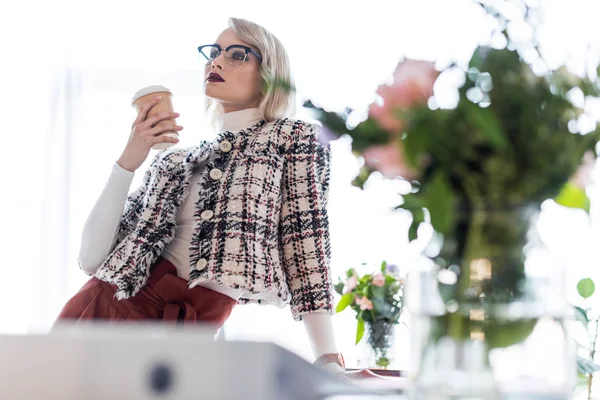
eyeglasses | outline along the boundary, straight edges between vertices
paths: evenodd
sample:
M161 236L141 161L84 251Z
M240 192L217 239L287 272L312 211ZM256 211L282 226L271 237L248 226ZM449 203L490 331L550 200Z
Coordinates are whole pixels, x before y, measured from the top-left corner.
M246 60L249 53L262 62L262 58L259 54L249 47L241 45L231 45L224 49L216 44L198 46L198 51L208 60L207 65L218 58L222 51L225 50L225 58L228 64L232 66L239 66Z

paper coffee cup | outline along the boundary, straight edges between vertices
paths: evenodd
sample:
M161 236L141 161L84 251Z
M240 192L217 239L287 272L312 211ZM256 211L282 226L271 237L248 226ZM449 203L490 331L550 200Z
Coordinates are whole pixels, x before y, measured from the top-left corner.
M160 112L166 111L170 112L174 111L172 100L173 94L169 89L161 85L152 85L141 89L136 92L131 101L132 107L136 109L136 112L139 112L140 107L147 102L152 101L152 99L158 95L161 95L161 100L151 108L148 114L148 118ZM160 143L153 146L152 149L157 150L161 150L166 149L174 145L174 143ZM178 138L179 136L178 132L172 131L168 131L161 134L162 135ZM157 126L170 123L176 124L176 118L161 121Z

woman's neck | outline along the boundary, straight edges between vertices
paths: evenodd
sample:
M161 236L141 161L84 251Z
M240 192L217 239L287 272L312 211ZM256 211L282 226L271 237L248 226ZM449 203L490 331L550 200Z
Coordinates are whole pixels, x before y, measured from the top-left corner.
M250 127L259 122L262 118L259 108L249 108L241 110L229 112L218 115L217 120L217 128L219 132L227 130L228 131L239 131Z

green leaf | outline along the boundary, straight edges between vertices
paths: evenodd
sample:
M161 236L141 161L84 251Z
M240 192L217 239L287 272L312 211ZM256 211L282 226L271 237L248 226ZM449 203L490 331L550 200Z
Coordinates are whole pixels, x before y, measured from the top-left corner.
M419 209L421 210L415 211L413 213L413 219L409 228L408 234L409 242L411 242L417 239L418 235L417 235L420 224L424 222L425 216L423 209Z
M343 295L338 304L336 308L336 312L338 313L344 310L347 306L351 304L354 298L352 293L348 293Z
M271 78L271 77L264 80L264 88L267 92L271 91L280 90L287 93L297 91L293 84L289 81L284 79L278 78Z
M374 311L382 317L389 319L393 316L393 306L383 298L383 295L379 296L375 296L372 301L374 307Z
M576 386L582 387L580 386L586 386L587 388L588 381L588 377L586 373L579 370L579 365L578 368L577 377Z
M371 290L373 299L371 300L375 300L376 298L383 299L385 296L386 287L381 287L372 285Z
M581 209L589 213L590 211L590 201L585 190L571 182L567 182L562 188L555 200L556 203L569 208Z
M381 265L381 272L384 273L385 273L387 264L387 261L383 261Z
M390 142L390 133L386 130L379 126L375 120L369 118L360 123L352 129L347 131L347 133L352 139L352 151L356 154L362 154L367 148L378 145L383 145Z
M355 344L358 344L364 335L365 325L364 319L360 318L358 320L356 336L356 340Z
M360 169L358 174L352 181L352 186L359 187L362 191L364 188L364 186L373 172L375 171L364 164Z
M411 211L417 210L423 208L423 205L421 201L417 196L416 194L412 193L404 195L403 194L402 199L403 203L396 208L401 208L406 210Z
M419 166L419 162L422 156L431 150L432 146L431 146L434 135L429 130L423 129L417 130L413 128L402 141L405 156L410 166L416 168ZM424 114L429 116L429 110L423 110ZM418 110L413 110L413 113L418 112Z
M485 326L484 330L486 341L490 349L497 348L503 348L523 342L531 333L537 323L537 319L525 319L508 322L504 322L494 321Z
M395 208L398 209L402 209L406 210L410 212L412 216L412 221L408 233L408 237L410 242L411 242L417 239L417 235L418 229L421 223L425 221L425 214L423 208L423 204L415 194L408 194L403 196L403 203Z
M334 285L334 288L335 292L341 295L343 295L344 283L340 281L340 282Z
M576 306L574 307L575 311L575 319L583 324L586 329L587 329L589 321L589 319L585 310L579 307Z
M467 112L475 126L479 128L482 135L487 137L493 146L499 149L505 148L508 143L506 138L496 117L490 109L480 107L480 106L469 101L463 103L467 109Z
M388 287L393 284L395 284L399 286L397 282L397 278L391 275L387 274L385 276L385 283Z
M388 369L386 368L390 365L390 361L389 358L385 357L381 357L376 361L376 365L384 369Z
M600 371L600 365L596 364L591 361L580 356L577 356L577 368L578 372L583 373L591 374Z
M315 105L310 101L304 102L304 107L312 110L315 115L316 119L318 120L326 127L331 131L339 136L350 133L346 123L346 115L340 115L336 113L327 111L320 107Z
M595 291L595 285L592 279L588 278L583 278L585 279L580 280L577 285L577 290L581 297L586 298L588 298L592 296Z
M445 234L449 232L454 222L455 213L454 208L454 201L455 195L450 186L443 172L437 171L432 180L423 193L423 201L424 205L429 211L432 225L435 230L441 234Z

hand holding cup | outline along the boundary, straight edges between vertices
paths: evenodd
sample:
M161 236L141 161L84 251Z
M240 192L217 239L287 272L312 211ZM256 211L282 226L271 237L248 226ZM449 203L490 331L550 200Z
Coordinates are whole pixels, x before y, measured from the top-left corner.
M117 162L121 167L132 172L141 166L148 156L150 149L160 150L170 147L179 142L178 133L184 128L176 124L176 119L180 115L173 111L170 91L163 87L152 86L138 91L134 97L132 104L136 109L138 114L132 125L131 134L125 149ZM162 88L165 90L156 90Z

